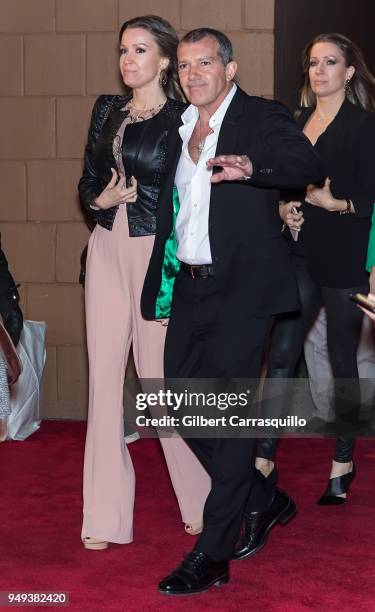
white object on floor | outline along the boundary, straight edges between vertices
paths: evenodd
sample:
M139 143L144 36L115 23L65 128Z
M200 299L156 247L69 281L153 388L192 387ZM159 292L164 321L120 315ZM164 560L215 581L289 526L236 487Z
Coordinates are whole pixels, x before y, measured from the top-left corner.
M41 380L46 357L45 342L46 326L44 322L24 320L23 329L17 349L22 365L22 372L17 382L12 389L10 399L11 413L8 419L8 439L24 440L39 428L41 419Z

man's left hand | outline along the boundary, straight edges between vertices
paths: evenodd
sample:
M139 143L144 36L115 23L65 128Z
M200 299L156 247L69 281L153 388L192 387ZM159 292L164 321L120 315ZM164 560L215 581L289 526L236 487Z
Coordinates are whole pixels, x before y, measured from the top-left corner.
M222 170L212 175L211 180L212 183L218 183L222 181L237 181L242 179L245 177L251 177L253 172L253 166L249 158L245 155L222 155L217 157L209 159L207 162L207 167L210 171L214 166L220 166Z

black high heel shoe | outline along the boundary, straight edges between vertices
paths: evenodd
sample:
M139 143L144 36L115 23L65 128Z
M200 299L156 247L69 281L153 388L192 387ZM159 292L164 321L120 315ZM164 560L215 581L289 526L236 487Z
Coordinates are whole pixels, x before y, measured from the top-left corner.
M324 493L321 497L317 502L317 505L337 505L344 504L347 498L342 497L338 497L338 496L348 492L350 485L354 479L356 474L356 468L354 462L352 462L352 469L349 473L330 479L327 487Z

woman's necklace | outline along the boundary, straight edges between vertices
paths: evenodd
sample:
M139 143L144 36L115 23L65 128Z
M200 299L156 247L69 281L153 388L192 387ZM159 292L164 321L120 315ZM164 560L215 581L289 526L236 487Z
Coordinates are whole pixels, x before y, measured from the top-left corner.
M141 110L134 108L132 100L129 101L125 108L129 111L130 122L133 123L146 120L151 118L157 114L166 103L166 98L158 105L149 109L143 109Z
M335 117L337 113L333 114L326 117L321 117L323 116L319 115L318 110L317 112L316 108L314 114L318 122L323 123L328 123L332 121Z

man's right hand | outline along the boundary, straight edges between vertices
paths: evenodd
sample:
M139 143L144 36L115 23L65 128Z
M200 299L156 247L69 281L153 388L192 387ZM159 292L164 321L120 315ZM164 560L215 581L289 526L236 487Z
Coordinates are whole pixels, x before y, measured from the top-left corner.
M122 174L117 182L117 173L115 169L111 168L112 175L111 179L105 188L98 197L94 200L93 204L97 207L104 210L114 207L127 202L135 202L137 198L137 182L135 177L131 177L131 186L126 189L126 178Z
M292 230L299 232L304 222L303 214L302 210L298 212L298 208L301 206L301 202L292 201L287 203L281 202L279 204L279 214L283 222Z

